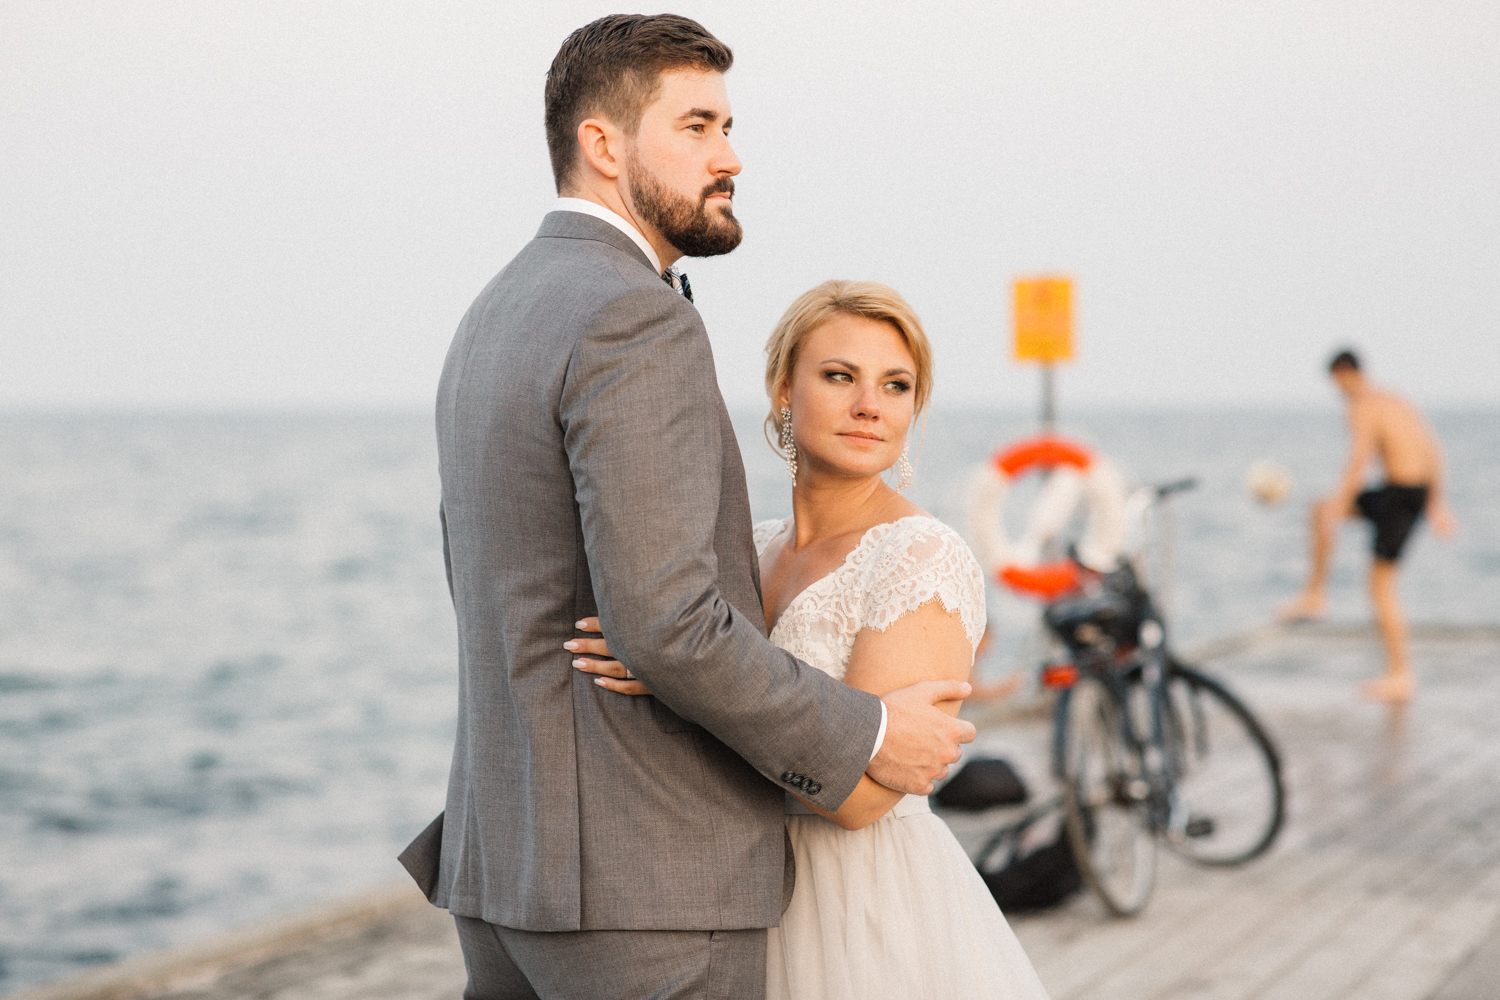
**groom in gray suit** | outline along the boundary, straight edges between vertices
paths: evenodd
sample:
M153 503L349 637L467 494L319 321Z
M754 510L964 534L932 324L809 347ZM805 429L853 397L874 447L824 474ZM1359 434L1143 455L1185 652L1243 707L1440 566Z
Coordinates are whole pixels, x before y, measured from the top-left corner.
M707 337L678 258L728 253L741 239L731 205L739 163L729 143L730 111L723 75L733 60L729 49L691 19L665 15L605 17L569 35L551 66L546 85L546 133L560 199L536 236L481 293L458 328L442 373L437 408L445 558L458 622L460 682L457 736L445 812L401 856L431 901L456 917L470 979L466 997L763 997L766 929L778 922L792 884L783 818L784 790L834 811L866 772L893 788L924 795L975 731L933 705L968 695L967 684L934 681L878 697L835 682L767 641L745 478ZM655 695L637 698L613 696L570 665L578 620L598 614L615 654Z

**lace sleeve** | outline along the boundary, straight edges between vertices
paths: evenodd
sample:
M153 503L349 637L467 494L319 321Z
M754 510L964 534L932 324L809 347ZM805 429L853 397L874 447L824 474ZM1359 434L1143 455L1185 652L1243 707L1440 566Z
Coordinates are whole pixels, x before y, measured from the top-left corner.
M959 614L971 646L977 647L986 626L985 583L979 563L959 535L951 528L933 518L913 517L894 522L869 565L863 626L882 632L902 617L937 598L947 612Z
M769 543L781 533L788 522L784 519L773 519L760 522L754 525L753 534L755 548L758 557L762 556Z

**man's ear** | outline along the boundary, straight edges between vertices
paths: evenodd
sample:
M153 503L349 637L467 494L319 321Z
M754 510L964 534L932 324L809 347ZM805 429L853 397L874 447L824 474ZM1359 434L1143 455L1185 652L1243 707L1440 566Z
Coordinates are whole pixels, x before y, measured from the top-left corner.
M580 166L587 170L591 170L609 179L617 179L623 171L623 163L619 155L622 149L623 137L611 123L597 118L589 118L579 124L577 134L582 160Z

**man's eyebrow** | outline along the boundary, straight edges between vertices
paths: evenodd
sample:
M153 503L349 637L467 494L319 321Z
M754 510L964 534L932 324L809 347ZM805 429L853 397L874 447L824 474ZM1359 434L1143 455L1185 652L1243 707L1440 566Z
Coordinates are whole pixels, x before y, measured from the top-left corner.
M718 112L710 109L697 108L693 108L679 116L678 121L686 121L692 119L701 119L710 123L716 121L719 117Z

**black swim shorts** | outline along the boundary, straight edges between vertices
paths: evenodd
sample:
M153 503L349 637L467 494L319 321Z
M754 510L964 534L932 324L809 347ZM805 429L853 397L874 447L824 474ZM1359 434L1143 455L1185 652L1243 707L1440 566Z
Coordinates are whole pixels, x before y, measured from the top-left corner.
M1394 562L1398 559L1417 521L1424 511L1428 497L1428 487L1387 484L1377 488L1367 490L1358 495L1355 502L1359 512L1375 526L1373 552L1377 559Z

